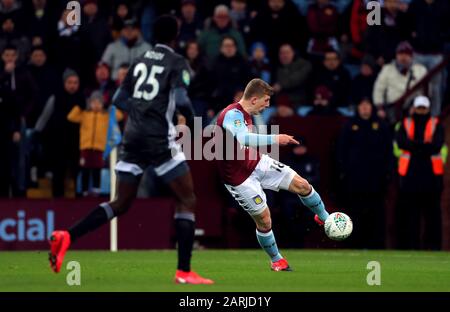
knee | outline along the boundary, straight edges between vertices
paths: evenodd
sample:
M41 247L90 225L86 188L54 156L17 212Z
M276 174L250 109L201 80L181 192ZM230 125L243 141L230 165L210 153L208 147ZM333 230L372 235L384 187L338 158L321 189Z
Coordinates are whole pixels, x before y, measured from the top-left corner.
M272 225L271 218L270 216L266 216L260 220L257 225L258 230L262 232L267 232L271 230L272 229Z
M182 209L190 212L194 212L196 207L197 201L195 194L193 194L179 200L180 205L182 208Z
M294 189L295 193L296 193L303 196L307 195L311 192L312 188L312 187L306 179L300 177L296 177L294 180Z
M128 198L116 198L115 200L110 203L110 205L113 211L115 216L119 216L125 214L130 208L132 203L132 199Z

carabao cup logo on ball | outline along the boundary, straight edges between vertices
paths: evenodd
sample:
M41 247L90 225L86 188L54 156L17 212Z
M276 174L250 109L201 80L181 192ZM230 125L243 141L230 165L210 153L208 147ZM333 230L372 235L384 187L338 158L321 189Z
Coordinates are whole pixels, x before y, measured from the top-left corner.
M347 218L340 213L336 213L334 217L334 222L338 228L341 232L345 232L344 231L347 225Z
M331 214L327 219L324 226L326 235L331 239L338 241L346 239L352 233L353 225L350 217L345 214L340 212L336 212Z

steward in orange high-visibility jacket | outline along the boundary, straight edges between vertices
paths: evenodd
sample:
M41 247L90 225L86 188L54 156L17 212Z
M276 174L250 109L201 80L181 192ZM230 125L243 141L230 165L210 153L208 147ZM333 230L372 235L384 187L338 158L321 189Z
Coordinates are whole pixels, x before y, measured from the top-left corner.
M398 165L398 172L400 179L398 214L398 225L399 235L398 240L400 248L415 249L421 248L432 249L441 249L441 218L440 201L443 185L444 163L447 155L444 143L444 129L438 118L430 116L430 102L426 96L418 96L414 101L411 116L404 119L397 128L395 139L397 147ZM422 223L425 230L421 233Z

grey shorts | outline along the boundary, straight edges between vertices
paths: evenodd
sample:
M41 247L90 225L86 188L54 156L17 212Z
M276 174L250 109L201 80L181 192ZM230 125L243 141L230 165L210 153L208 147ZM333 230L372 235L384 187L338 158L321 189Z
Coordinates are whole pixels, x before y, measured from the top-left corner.
M190 170L185 157L184 153L180 152L171 158L159 165L153 168L157 176L161 178L165 183L169 183L178 177L186 174ZM147 162L139 162L133 163L122 160L119 160L115 166L115 170L117 175L119 179L124 180L131 182L136 181L138 184L143 174L148 167L148 165L142 165Z

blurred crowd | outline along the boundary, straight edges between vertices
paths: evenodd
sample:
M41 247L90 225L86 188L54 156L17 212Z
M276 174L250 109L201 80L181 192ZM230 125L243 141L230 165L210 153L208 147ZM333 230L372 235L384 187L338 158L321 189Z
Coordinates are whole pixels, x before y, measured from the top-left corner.
M81 24L70 23L73 11L66 9L67 1L27 0L0 0L0 135L1 197L24 197L44 176L52 180L52 197L64 197L68 179L74 181L79 176L82 185L76 192L83 196L100 194L101 175L111 99L133 60L152 47L152 22L161 14L177 15L181 29L176 50L187 58L192 77L188 92L197 116L203 117L204 125L208 125L222 108L240 98L247 82L256 76L271 84L276 92L271 107L255 120L256 124L270 124L274 119L295 116L332 116L349 118L340 135L336 162L348 211L367 226L360 226L358 246L383 247L383 229L373 227L375 219L382 218L387 182L395 170L400 177L399 208L400 219L405 217L405 233L398 234L402 247L418 247L419 240L410 240L411 235L423 237L417 227L418 220L425 213L427 234L421 246L437 249L440 244L440 198L442 191L442 174L439 161L445 161L444 129L437 119L449 104L448 76L445 66L438 68L450 51L450 3L446 0L380 0L379 25L368 25L367 0L137 0L80 0ZM306 144L294 150L285 161L316 183L319 178L317 161L308 156ZM288 196L283 201L288 218L294 218ZM117 110L118 121L127 117ZM422 87L414 89L427 75ZM432 207L424 212L423 206Z

